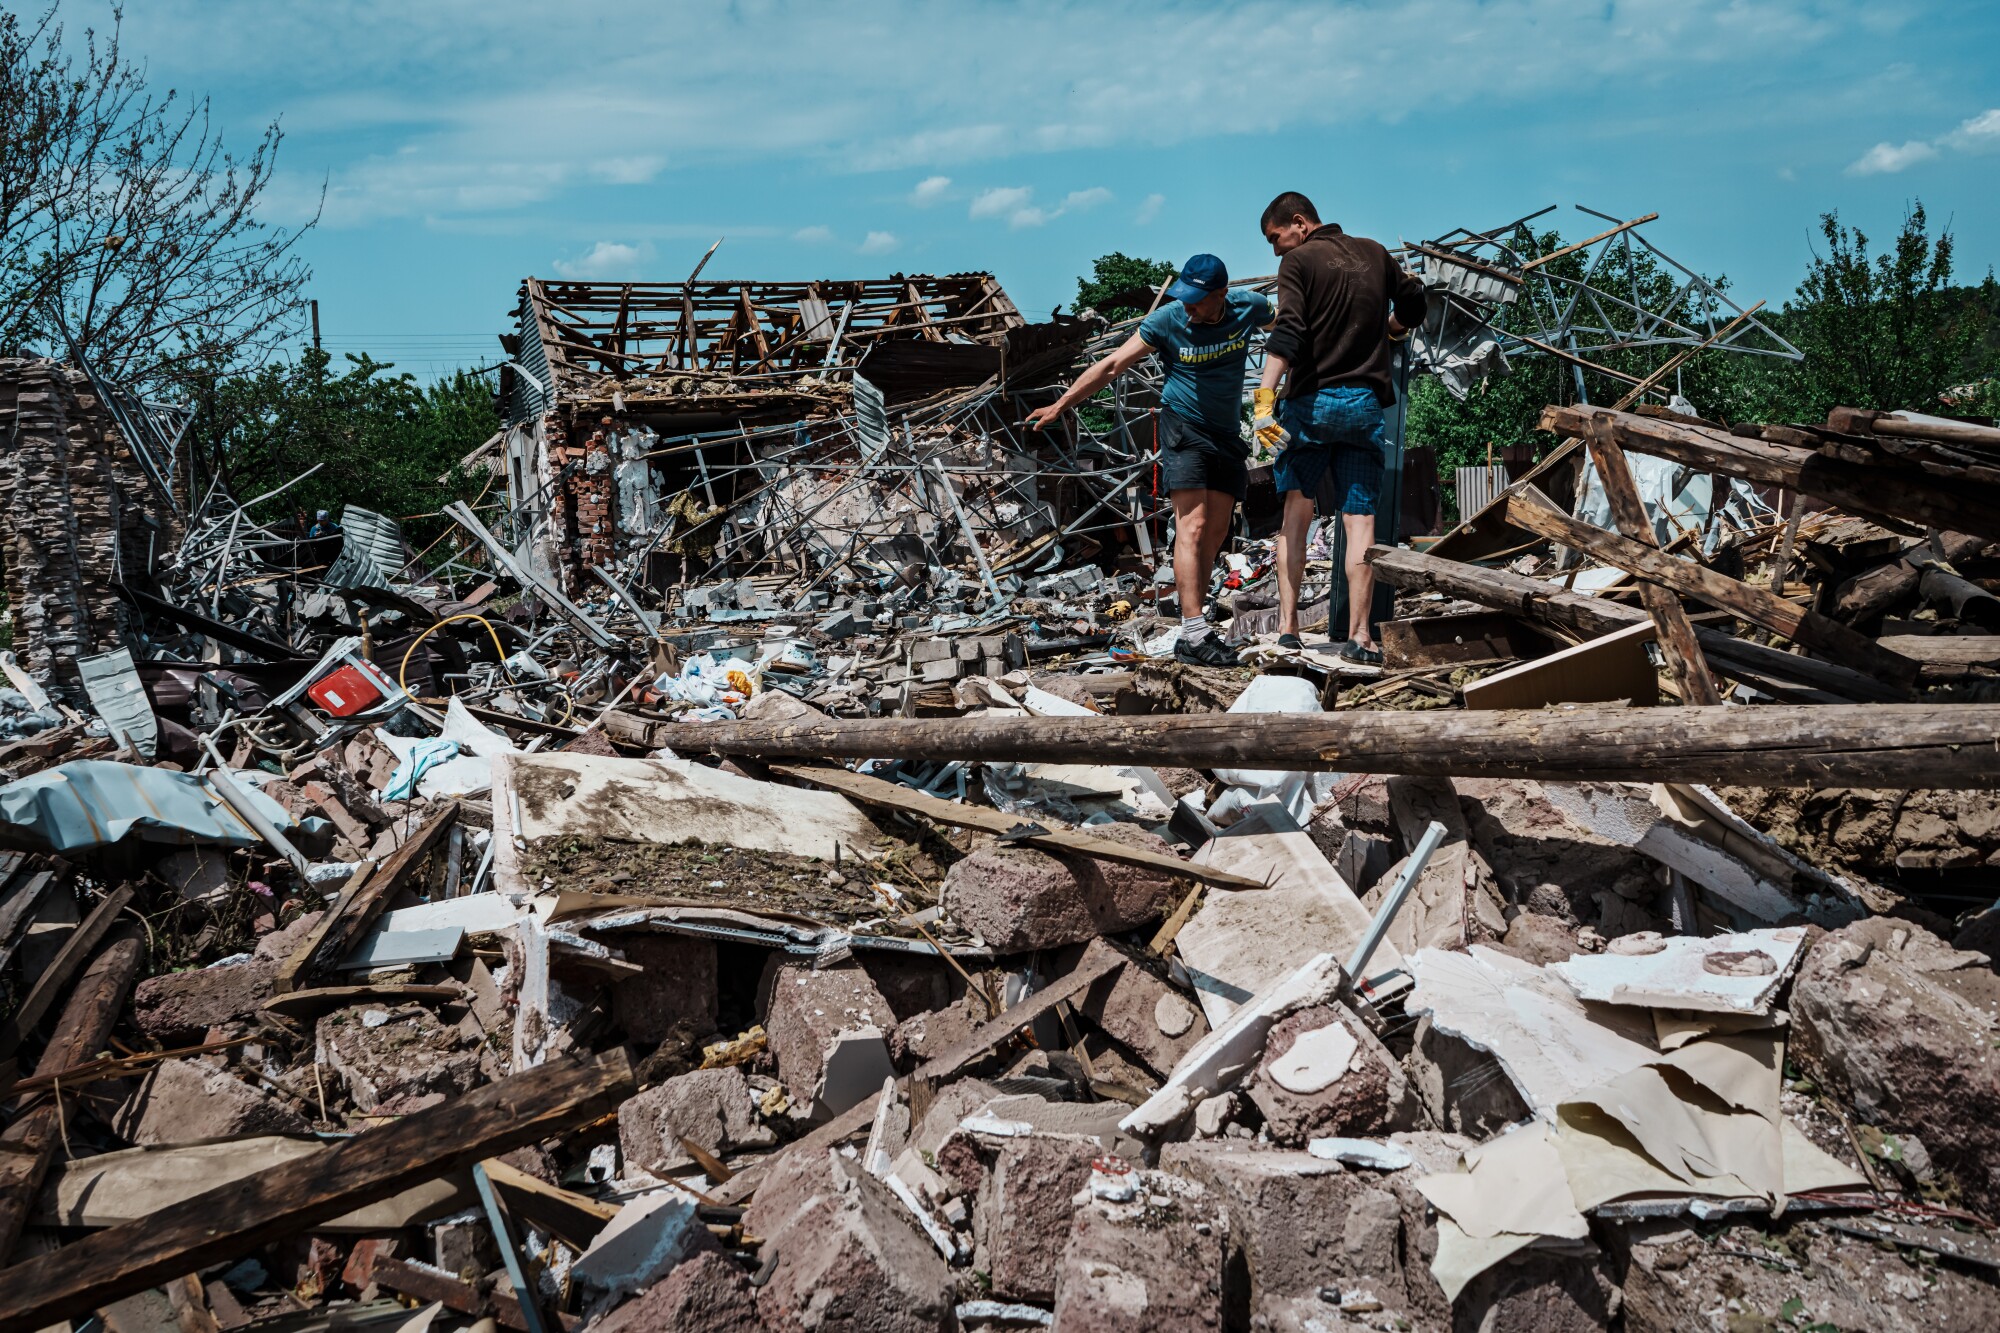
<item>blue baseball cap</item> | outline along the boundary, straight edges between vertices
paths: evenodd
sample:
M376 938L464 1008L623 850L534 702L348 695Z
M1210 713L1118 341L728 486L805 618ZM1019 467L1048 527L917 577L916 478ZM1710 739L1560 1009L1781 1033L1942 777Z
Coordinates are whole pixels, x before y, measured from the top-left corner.
M1225 263L1214 254L1198 254L1191 258L1168 289L1167 297L1184 302L1198 302L1226 288L1229 282Z

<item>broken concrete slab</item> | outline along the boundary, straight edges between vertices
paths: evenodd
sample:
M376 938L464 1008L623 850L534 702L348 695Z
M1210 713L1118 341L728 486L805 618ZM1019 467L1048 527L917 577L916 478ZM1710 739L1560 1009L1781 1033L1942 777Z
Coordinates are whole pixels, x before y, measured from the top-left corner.
M167 973L140 981L133 991L133 1020L143 1033L170 1048L199 1043L210 1028L252 1017L260 1006L274 995L277 961L258 958L193 970Z
M717 1251L698 1253L677 1266L663 1279L592 1326L600 1333L655 1333L669 1329L676 1333L755 1333L764 1328L747 1275L734 1260Z
M684 760L625 759L562 753L503 755L493 759L497 871L519 872L511 838L518 836L530 843L556 836L595 837L642 843L678 843L696 839L710 843L834 860L839 848L851 852L870 850L883 839L878 829L847 799L834 793L755 780ZM502 888L533 889L538 887L501 880Z
M1222 1328L1225 1248L1229 1239L1228 1215L1218 1198L1196 1182L1161 1171L1120 1170L1121 1162L1093 1172L1062 1259L1055 1299L1052 1333L1191 1333Z
M695 1253L715 1247L715 1241L697 1217L695 1201L681 1191L663 1188L626 1201L569 1269L573 1276L589 1290L605 1295L630 1295L654 1284Z
M626 1101L619 1109L619 1144L626 1161L655 1174L664 1174L697 1164L680 1141L685 1138L717 1157L747 1148L772 1147L777 1141L775 1133L755 1116L756 1099L740 1066L700 1070L670 1078Z
M1680 873L1753 921L1774 922L1801 914L1823 925L1839 926L1865 910L1852 883L1807 865L1737 817L1709 789L1685 784L1543 783L1542 791L1575 825L1612 842L1629 846Z
M833 1149L823 1154L790 1154L760 1188L744 1218L745 1230L764 1238L769 1273L756 1295L759 1315L767 1328L814 1333L818 1330L893 1333L941 1333L952 1318L954 1283L950 1269L889 1188Z
M470 1090L481 1081L478 1052L461 1046L456 1029L447 1027L429 1010L413 1005L391 1010L361 1005L326 1014L316 1025L318 1057L342 1079L358 1110L365 1113L388 1109L402 1114Z
M948 916L1002 955L1084 942L1159 920L1185 894L1185 886L1171 875L1141 867L994 843L953 864L945 878L940 901ZM1171 850L1164 840L1132 824L1117 823L1093 827L1090 834L1164 856Z
M895 1021L892 1009L865 969L854 963L816 970L807 964L783 962L770 972L764 1025L779 1074L794 1099L826 1116L836 1115L881 1089L883 1079L895 1073L884 1035Z
M1369 914L1310 838L1278 805L1265 803L1250 807L1243 818L1201 849L1196 860L1269 883L1266 889L1235 892L1211 891L1176 937L1176 946L1212 1027L1221 1027L1238 1006L1281 980L1319 952L1347 959L1369 926ZM1402 968L1402 954L1386 940L1370 961L1371 978L1389 977Z
M998 1140L973 1210L973 1229L980 1248L980 1262L990 1277L992 1294L1007 1299L1046 1303L1053 1300L1064 1251L1070 1236L1078 1196L1088 1187L1092 1161L1105 1151L1097 1139L1036 1133Z
M1078 1004L1077 1010L1139 1059L1156 1077L1164 1079L1209 1031L1209 1022L1195 1003L1128 955L1128 964L1092 987ZM1093 941L1084 952L1082 966L1117 947L1103 939Z
M201 1060L175 1059L161 1061L145 1076L112 1120L113 1132L134 1145L189 1143L196 1140L248 1134L305 1134L312 1128L296 1109L267 1092L249 1084L216 1065Z
M1259 1067L1243 1088L1265 1117L1267 1132L1274 1143L1303 1148L1309 1140L1329 1136L1370 1135L1407 1127L1412 1111L1405 1072L1362 1021L1341 1004L1326 1004L1303 1009L1278 1021L1268 1033Z
M1498 938L1507 929L1498 888L1491 868L1470 841L1470 832L1451 781L1440 778L1394 777L1387 783L1391 813L1405 847L1415 848L1431 823L1441 823L1447 832L1426 863L1407 901L1390 925L1386 939L1405 955L1424 947L1448 947L1471 942L1472 938ZM1400 861L1362 899L1369 912L1377 911L1397 878Z
M1980 961L1982 955L1958 952L1919 927L1890 918L1872 918L1823 937L1807 954L1791 991L1790 1008L1794 1024L1793 1057L1866 1122L1887 1131L1919 1135L1936 1167L1957 1181L1968 1205L1989 1215L2000 1208L2000 1125L1989 1111L2000 1099L2000 979Z

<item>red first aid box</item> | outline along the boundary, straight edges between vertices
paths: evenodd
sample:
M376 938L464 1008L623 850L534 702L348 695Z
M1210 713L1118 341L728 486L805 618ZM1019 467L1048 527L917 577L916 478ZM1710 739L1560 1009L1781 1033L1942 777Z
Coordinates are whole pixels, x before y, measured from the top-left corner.
M323 710L336 717L345 717L364 711L384 699L383 691L366 675L353 665L344 665L308 687L307 693Z

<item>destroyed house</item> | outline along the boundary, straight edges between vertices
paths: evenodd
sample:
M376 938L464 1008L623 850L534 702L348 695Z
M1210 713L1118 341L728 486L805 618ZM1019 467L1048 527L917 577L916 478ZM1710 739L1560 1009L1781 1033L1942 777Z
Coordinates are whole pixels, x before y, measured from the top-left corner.
M662 540L656 552L676 575L691 532L758 491L773 489L773 460L833 449L819 466L839 470L838 440L851 435L859 397L864 455L888 428L888 410L1065 368L1092 326L1072 318L1030 325L990 273L800 282L691 281L686 283L558 282L529 277L519 289L516 332L501 338L509 359L501 371L500 398L508 425L489 464L505 471L515 554L572 590L598 589L591 576L662 530L664 496L687 506L675 540ZM831 479L798 477L819 493ZM639 585L654 581L649 568L636 568Z

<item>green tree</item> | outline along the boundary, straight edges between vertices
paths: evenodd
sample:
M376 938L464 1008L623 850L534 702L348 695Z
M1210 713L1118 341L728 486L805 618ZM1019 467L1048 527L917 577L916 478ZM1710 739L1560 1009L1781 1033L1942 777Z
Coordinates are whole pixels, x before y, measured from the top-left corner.
M286 492L280 503L307 514L322 507L336 512L347 502L408 521L412 537L426 538L443 524L432 516L446 501L475 497L484 479L458 472L457 463L501 426L490 385L483 377L462 371L424 387L412 376L364 355L347 357L347 369L336 373L327 354L311 348L295 363L270 365L249 374L215 376L202 382L193 396L196 415L190 430L197 455L219 469L232 493L245 500L291 480L320 462L326 466Z
M1939 392L1972 377L1991 323L1993 277L1989 271L1982 300L1951 284L1956 246L1948 228L1931 237L1921 201L1913 203L1890 250L1870 258L1868 236L1840 223L1837 211L1821 215L1825 253L1817 252L1786 313L1789 336L1807 356L1793 384L1784 415L1803 420L1822 419L1829 408L1844 405L1887 410L1935 408Z
M1095 259L1091 275L1077 279L1078 294L1075 304L1076 310L1094 309L1110 322L1115 323L1144 314L1154 303L1153 298L1160 285L1177 274L1179 268L1171 262L1130 257L1121 252L1113 252Z

